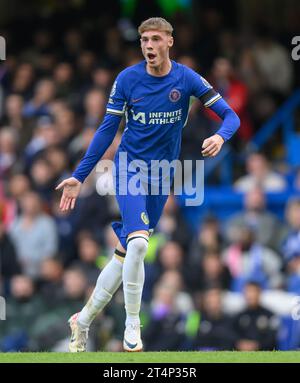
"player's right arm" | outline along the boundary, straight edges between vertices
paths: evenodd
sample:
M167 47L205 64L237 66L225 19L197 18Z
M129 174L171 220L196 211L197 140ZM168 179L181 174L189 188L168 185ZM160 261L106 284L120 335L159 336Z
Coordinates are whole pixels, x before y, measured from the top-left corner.
M104 154L112 142L116 134L123 115L125 110L126 103L122 85L122 77L119 75L113 86L110 96L104 120L97 130L84 156L70 178L63 181L56 187L56 190L63 189L63 192L60 203L60 208L63 212L74 208L76 200L80 193L81 185Z
M85 155L70 178L63 180L55 189L58 190L63 189L63 192L60 203L60 208L63 212L74 208L76 199L79 195L81 186L85 179L90 173L94 167L101 158L111 144L117 132L122 116L114 115L107 113L102 123L96 132L89 146Z

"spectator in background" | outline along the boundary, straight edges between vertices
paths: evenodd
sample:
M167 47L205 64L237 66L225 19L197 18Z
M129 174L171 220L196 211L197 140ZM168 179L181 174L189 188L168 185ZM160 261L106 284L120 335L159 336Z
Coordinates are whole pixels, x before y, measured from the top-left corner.
M34 97L24 105L23 114L26 117L39 117L45 115L49 115L50 113L49 105L54 98L56 90L53 80L45 78L45 79L40 80L37 84L35 88Z
M172 287L177 291L174 303L176 310L184 315L188 312L192 310L194 306L191 295L186 291L186 283L184 282L182 274L176 270L168 270L163 273L159 279L158 283L161 284Z
M126 55L123 55L124 49L123 41L122 38L120 30L115 26L113 26L106 29L105 34L105 44L104 48L105 52L105 56L108 63L109 63L113 66L115 65L119 65L122 63L122 59L125 61L126 59ZM124 65L125 66L126 66L125 62Z
M297 191L300 191L300 167L295 168L297 169L291 169L291 171L289 175L288 176L290 184L291 187Z
M62 62L58 63L54 70L53 74L53 78L55 83L56 91L56 97L61 98L68 99L72 99L74 90L74 82L73 75L74 77L73 69L70 63L65 62Z
M38 67L42 58L45 53L50 53L54 49L53 40L53 35L49 29L43 28L39 28L33 32L32 39L30 43L30 47L23 50L21 56L22 60L32 62L35 67Z
M253 54L259 70L261 74L261 78L264 83L265 89L271 92L276 96L285 96L289 93L293 79L293 70L292 61L290 58L290 54L284 47L274 40L274 39L269 28L265 26L258 27L258 38L253 50Z
M22 272L20 263L19 263L14 245L10 238L7 234L3 220L4 216L4 206L0 206L0 275L1 279L0 279L3 288L3 292L5 296L9 293L10 281L13 276Z
M297 197L292 197L288 202L286 210L286 219L288 223L290 229L288 234L283 243L282 251L286 265L286 269L287 273L286 278L286 290L293 293L300 295L300 199Z
M69 160L68 155L64 149L60 146L52 146L48 148L47 148L44 154L45 159L50 163L54 177L57 180L62 177L67 173L69 166Z
M181 349L184 341L184 330L185 316L178 312L176 305L176 300L177 288L170 284L163 282L156 284L152 304L148 325L145 329L143 338L144 342L145 351L161 351L165 350L172 351L177 351Z
M33 189L37 192L44 201L50 201L55 185L55 177L53 169L50 162L46 158L41 156L34 161L30 169L30 175Z
M200 63L204 71L208 72L211 68L214 60L219 51L219 35L222 30L223 16L222 12L213 7L208 7L201 12L199 23L201 26L199 35L197 39L197 52ZM202 53L205 52L205 54Z
M184 56L182 55L187 55L191 52L195 52L195 50L197 46L195 33L194 33L192 25L188 23L182 23L177 26L176 33L176 46L172 49L177 52L176 53L177 57L179 55Z
M9 174L15 164L17 160L17 145L18 139L16 133L9 127L5 127L0 130L0 178L6 178Z
M96 129L96 127L92 128L90 127L81 131L79 135L73 139L69 146L69 151L72 162L75 162L79 160L83 155L83 154L87 149L95 133Z
M286 189L286 182L283 176L277 173L272 170L268 161L264 155L260 153L251 153L247 159L246 164L246 168L248 174L240 178L235 182L234 187L237 191L246 192L258 186L265 192L280 192Z
M227 220L224 224L226 235L229 242L233 241L232 235L238 227L246 225L253 228L258 242L262 245L273 248L275 250L279 250L285 229L283 224L279 222L278 218L266 209L266 199L263 190L257 186L245 193L244 198L244 209Z
M30 63L21 63L16 70L16 71L13 76L12 80L9 87L8 93L13 93L22 96L25 101L30 100L28 99L32 96L33 86L33 82L35 78L35 75L33 65Z
M189 340L190 344L190 348L193 350L205 351L230 350L234 349L234 344L236 337L232 319L224 313L222 305L222 291L216 287L211 287L203 292L201 301L197 307L199 311L197 313L193 313L194 320L193 329L189 329L193 334L187 334L193 337Z
M63 290L64 288L63 294L64 300L63 305L69 309L70 305L67 304L70 302L73 306L73 310L79 307L85 299L85 293L87 286L87 280L83 272L78 268L73 267L66 270L63 276Z
M242 81L238 79L229 60L225 58L219 58L214 61L212 72L211 82L213 86L222 96L238 115L240 119L241 123L239 131L236 135L245 142L249 141L253 134L253 129L247 108L248 104L248 90L246 85ZM217 117L210 111L206 109L206 113L215 121Z
M104 91L96 88L89 90L84 99L85 116L84 121L84 128L94 128L98 127L99 123L104 117L107 99L107 97Z
M291 254L286 260L285 268L286 274L285 288L287 292L298 295L299 297L300 293L300 250L296 251L298 252L291 253ZM298 246L300 245L300 241L298 238L298 242L299 240Z
M95 286L99 276L100 270L97 264L98 258L101 252L101 247L89 232L81 232L78 236L78 253L79 259L74 261L71 266L80 269L84 274L89 286Z
M40 293L42 299L49 309L55 309L56 306L59 305L63 295L63 283L62 283L64 271L62 262L56 257L54 258L47 258L42 261L40 270L40 274L38 280L38 289Z
M246 303L246 308L234 318L234 327L237 334L237 339L234 347L239 351L260 351L275 350L277 343L277 335L279 324L278 318L269 310L261 306L260 302L261 296L261 286L255 282L249 281L245 286L244 291L244 295Z
M63 60L67 62L75 62L77 57L78 57L83 48L84 40L84 36L81 30L80 30L76 28L70 28L65 31L65 32L63 36Z
M54 120L56 126L57 134L59 137L59 144L69 146L73 144L73 140L76 140L76 134L78 129L78 125L76 117L75 112L65 105L61 104L57 107L59 105L59 101L51 104L51 110L53 110ZM71 144L70 143L71 140Z
M83 84L89 85L90 86L92 82L91 79L91 75L95 67L96 63L96 57L95 52L94 52L90 50L82 50L78 55L76 64L79 77L79 81Z
M40 270L40 266L43 259L54 256L57 251L57 233L55 224L53 218L43 213L41 204L41 200L38 194L33 192L28 192L22 196L20 201L21 205L21 215L13 223L9 234L16 247L18 259L21 264L25 274L34 278L38 277Z
M18 147L19 151L23 150L31 138L33 130L33 123L30 119L24 118L23 113L23 109L24 101L21 95L15 94L11 94L6 98L5 107L5 113L0 123L0 125L5 125L10 127L18 137Z
M57 118L59 114L68 109L69 109L69 105L67 101L62 99L56 98L50 103L50 112L52 117Z
M203 221L201 225L198 230L197 235L193 239L190 248L191 248L189 256L188 261L191 267L194 265L199 265L199 262L206 251L217 251L224 247L224 241L221 233L220 222L215 217L211 216L207 216Z
M45 312L45 307L39 296L35 291L35 287L31 278L24 275L15 275L11 281L11 295L6 302L6 320L1 323L0 336L0 350L4 352L29 351L30 349L33 329L36 318Z
M21 96L17 94L11 94L6 98L5 103L5 107L4 116L1 120L1 125L6 125L10 126L15 129L21 131L22 127L23 127L24 119L22 114L24 101L22 97L23 96Z
M243 48L238 59L239 63L238 64L238 70L241 77L246 84L249 91L250 101L253 102L253 100L262 90L262 82L261 75L258 68L253 52L253 51L249 46Z
M281 288L283 283L281 271L282 262L278 255L274 251L267 247L260 245L256 240L255 234L252 228L247 226L239 226L234 234L234 241L229 247L225 249L223 254L225 263L228 267L233 278L231 290L239 292L243 290L244 284L250 279L257 281L264 289L268 288L272 289Z
M134 65L140 62L143 58L141 55L141 51L135 47L130 47L130 46L126 48L123 54L124 60L123 58L122 66L123 64L125 68L126 67Z
M60 196L57 192L53 197L51 203L51 211L56 227L58 238L58 251L60 255L60 258L64 266L69 266L76 257L77 252L76 245L74 239L76 236L76 231L75 224L77 218L75 214L71 214L64 212L59 208L60 200Z
M21 173L17 173L13 175L12 175L9 180L9 195L18 203L19 203L22 196L31 189L31 185L30 180L25 174Z
M93 77L93 85L97 88L103 89L106 93L108 93L110 89L112 82L112 74L111 70L107 67L103 66L99 66L94 70L92 75Z
M231 275L221 256L220 252L216 250L207 250L199 260L199 265L194 264L192 268L191 266L188 273L187 285L192 293L195 291L202 291L208 289L212 287L217 287L223 290L229 290L231 285Z
M219 37L220 57L226 58L230 63L235 63L241 53L240 51L241 43L239 39L240 36L237 35L233 29L229 28L228 29L224 29L220 32Z
M47 148L53 145L59 144L60 138L60 133L52 118L48 116L43 116L38 119L31 139L27 145L25 149L23 154L25 163L24 166L27 171L32 164L37 155Z
M199 70L196 58L193 56L186 54L188 55L183 55L178 57L177 62L181 63L182 64L187 66L197 72Z
M145 262L145 269L147 272L145 276L145 280L143 294L143 299L149 301L152 296L153 290L155 284L159 279L162 274L167 271L178 271L183 274L184 283L186 276L186 266L184 262L184 253L182 247L177 242L173 241L169 241L165 242L163 240L160 247L159 245L157 256L152 262ZM146 259L148 255L147 253Z
M4 218L3 218L6 229L9 229L14 220L17 218L20 212L20 201L22 196L27 192L31 190L30 179L24 174L20 173L16 173L9 178L8 183L8 194L5 200Z
M184 280L187 276L186 273L187 271L185 263L185 254L180 244L174 241L168 241L163 245L159 251L156 264L157 274L159 276L164 272L170 270L176 270L183 274Z
M43 78L47 77L52 76L53 69L55 66L58 60L57 54L53 51L46 51L48 52L41 53L40 57L35 67L38 73L39 77Z

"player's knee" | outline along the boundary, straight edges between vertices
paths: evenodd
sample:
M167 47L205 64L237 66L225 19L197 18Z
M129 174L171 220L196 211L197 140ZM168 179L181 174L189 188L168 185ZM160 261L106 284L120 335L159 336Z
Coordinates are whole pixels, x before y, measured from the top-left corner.
M136 254L138 258L144 258L146 254L148 247L148 238L147 240L146 236L137 236L139 235L131 237L128 239L127 250L127 254L130 247L131 251L132 249L132 253Z

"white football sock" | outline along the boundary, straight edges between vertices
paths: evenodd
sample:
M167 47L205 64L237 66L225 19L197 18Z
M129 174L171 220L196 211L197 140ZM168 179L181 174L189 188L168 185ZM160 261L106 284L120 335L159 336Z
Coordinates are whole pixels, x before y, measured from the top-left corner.
M123 285L126 316L126 327L129 323L136 324L140 324L140 320L139 315L143 288L145 276L144 267L144 258L146 254L148 246L148 235L138 234L129 238L128 242L126 255L123 266Z
M88 328L98 313L103 310L119 287L122 281L122 272L123 262L114 255L107 265L104 267L99 276L94 290L92 294L87 303L79 314L77 321L78 325L83 329Z

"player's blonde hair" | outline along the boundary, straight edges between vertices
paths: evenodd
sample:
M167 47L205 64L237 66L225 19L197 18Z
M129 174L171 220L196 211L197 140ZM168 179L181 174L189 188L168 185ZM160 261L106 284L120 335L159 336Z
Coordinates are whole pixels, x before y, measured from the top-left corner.
M168 34L172 35L173 29L172 25L166 20L164 18L158 17L153 17L146 20L141 23L138 29L138 31L140 35L146 31L155 30L156 30L168 33Z

